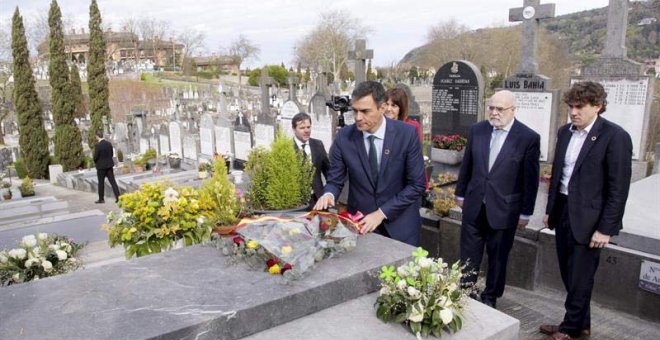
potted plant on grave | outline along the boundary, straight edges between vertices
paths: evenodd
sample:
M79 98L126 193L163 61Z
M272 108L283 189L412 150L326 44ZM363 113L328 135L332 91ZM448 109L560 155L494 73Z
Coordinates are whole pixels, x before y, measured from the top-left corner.
M309 202L313 175L313 165L308 161L304 161L302 154L294 149L292 140L279 130L269 150L262 147L251 149L245 169L251 182L247 196L253 210L262 212L288 210L304 210Z
M229 180L224 159L216 156L212 164L206 163L213 167L212 176L209 180L203 182L199 188L199 200L204 215L217 233L223 235L233 231L234 227L239 220L247 215L247 210L246 201L240 190L235 187L233 183Z
M108 241L111 248L119 244L124 245L126 258L145 256L167 250L204 242L210 238L211 226L204 214L204 205L200 200L198 191L191 187L176 187L161 183L150 183L142 185L140 190L124 194L119 199L119 206L121 210L117 215L113 212L108 214L108 223L103 225L104 230L108 233Z
M179 153L169 153L167 159L168 157L168 164L171 169L179 169L181 166L181 157L177 154Z
M157 153L155 149L151 148L149 148L142 157L143 159L146 164L146 170L154 169L157 163Z
M2 190L3 188L2 195L4 200L11 200L12 197L11 184L7 182L2 182Z
M198 175L200 179L206 179L208 176L209 172L213 172L213 169L214 165L206 161L200 161L199 165L198 166ZM217 162L217 160L213 162Z
M450 208L457 207L454 196L454 188L450 186L456 183L458 177L454 174L446 172L440 174L434 179L431 180L431 188L425 198L425 207L432 209L435 214L445 217L449 215Z
M431 159L437 162L452 165L462 162L465 146L467 143L467 139L457 134L452 135L437 135L433 136L432 140Z
M19 187L19 191L21 192L21 196L24 197L28 197L33 196L35 195L34 184L30 177L26 176Z

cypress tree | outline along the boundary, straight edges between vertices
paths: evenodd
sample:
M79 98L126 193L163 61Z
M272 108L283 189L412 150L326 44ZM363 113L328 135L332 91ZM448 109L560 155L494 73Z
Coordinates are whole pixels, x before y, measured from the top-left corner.
M74 62L70 69L70 74L69 78L72 90L72 96L75 108L74 113L74 118L85 118L85 110L84 99L79 71L77 66Z
M88 137L88 143L90 148L94 148L96 141L95 132L103 129L102 121L102 117L106 115L109 124L111 120L109 102L109 93L108 80L105 63L106 55L106 46L101 25L101 15L96 0L92 0L90 7L90 13L89 28L90 34L88 67L89 107L91 118L91 126Z
M19 125L19 144L21 153L28 175L32 178L46 178L48 169L49 158L48 143L48 136L43 124L42 109L35 88L35 82L29 60L29 52L22 19L17 6L12 21L12 46L15 108L17 113Z
M83 150L82 145L82 136L74 121L73 115L76 105L74 98L72 85L69 81L69 70L67 65L64 44L64 37L61 16L61 12L56 0L52 0L48 19L50 32L49 39L49 74L51 89L51 103L53 116L55 124L54 149L55 156L63 167L64 171L76 170L82 163Z

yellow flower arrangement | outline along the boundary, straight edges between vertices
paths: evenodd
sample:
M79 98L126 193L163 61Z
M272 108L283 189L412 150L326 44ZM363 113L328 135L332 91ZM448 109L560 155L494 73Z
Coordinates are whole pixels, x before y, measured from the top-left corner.
M160 183L151 183L142 185L140 190L120 196L119 206L123 210L117 215L111 212L108 216L108 223L103 226L108 233L110 246L113 247L120 243L124 246L126 259L135 255L139 257L171 248L175 241L183 239L186 245L196 244L209 239L211 231L211 227L204 218L197 191L191 187L176 188Z

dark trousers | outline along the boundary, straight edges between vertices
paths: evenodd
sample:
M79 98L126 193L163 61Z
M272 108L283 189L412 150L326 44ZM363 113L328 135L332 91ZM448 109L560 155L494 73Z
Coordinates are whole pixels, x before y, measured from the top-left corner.
M481 295L482 300L496 301L495 299L501 297L504 291L506 280L506 268L509 254L512 247L516 231L516 227L500 230L492 229L487 220L485 205L483 203L477 219L476 224L464 223L461 228L461 237L460 244L461 262L466 265L466 271L468 274L463 277L462 281L463 285L474 284L477 280L479 269L483 258L484 246L488 255L488 270L486 280L486 286Z
M572 233L568 211L567 197L559 194L553 213L560 217L559 224L556 228L556 247L561 277L567 292L565 303L566 312L563 321L560 326L560 331L574 337L578 337L583 329L590 329L590 302L594 281L594 277L599 264L600 248L589 248L589 244L579 244L575 239Z
M104 200L105 178L107 177L111 185L114 194L116 199L118 198L120 194L119 189L114 176L113 167L108 169L97 169L98 185L98 190L99 200Z

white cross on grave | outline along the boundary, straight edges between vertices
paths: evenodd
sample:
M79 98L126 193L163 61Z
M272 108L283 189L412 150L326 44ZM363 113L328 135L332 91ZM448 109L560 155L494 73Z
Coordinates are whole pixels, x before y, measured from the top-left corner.
M521 54L521 59L518 73L533 74L538 74L538 65L536 62L537 40L537 35L539 24L539 20L554 17L555 11L555 4L546 4L540 5L540 0L524 0L523 7L517 8L513 8L509 10L509 22L515 22L522 21Z

